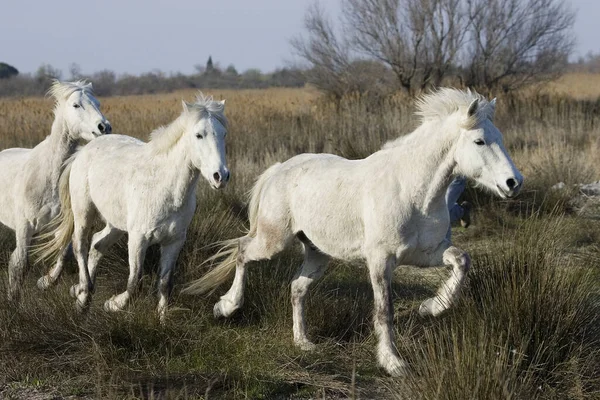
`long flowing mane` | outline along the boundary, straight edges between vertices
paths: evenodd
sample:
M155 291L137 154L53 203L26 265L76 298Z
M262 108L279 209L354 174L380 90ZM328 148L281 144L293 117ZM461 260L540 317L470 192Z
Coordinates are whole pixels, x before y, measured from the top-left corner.
M466 116L467 107L475 100L479 101L477 112L470 117L465 119L463 123L465 127L471 127L475 126L484 120L493 116L493 111L489 105L490 103L481 95L469 89L465 90L461 90L453 88L441 88L433 92L419 98L416 103L417 110L416 114L422 118L422 122L445 118L455 113L463 111Z
M473 128L486 119L493 119L494 111L494 106L481 95L476 92L469 89L463 90L452 88L441 88L433 92L422 96L416 101L416 110L415 114L421 117L421 123L443 119L460 112L465 116L461 122L461 126L468 129ZM386 142L382 148L386 149L402 145L411 134L407 134L393 140ZM467 110L469 106L474 100L478 100L478 107L476 113L471 116L467 116Z
M165 126L159 127L150 134L150 144L154 153L162 153L167 151L173 147L179 140L185 132L185 127L183 120L187 114L185 111L182 115L170 124ZM213 117L227 129L228 123L224 113L224 104L213 100L212 96L206 96L201 92L199 92L194 103L186 103L187 108L189 113L196 113L199 119Z
M81 91L89 95L93 95L93 88L92 83L89 83L84 80L77 81L73 82L62 82L58 80L53 80L52 84L50 88L47 93L48 95L53 97L57 102L64 100L66 100L69 96L78 91Z

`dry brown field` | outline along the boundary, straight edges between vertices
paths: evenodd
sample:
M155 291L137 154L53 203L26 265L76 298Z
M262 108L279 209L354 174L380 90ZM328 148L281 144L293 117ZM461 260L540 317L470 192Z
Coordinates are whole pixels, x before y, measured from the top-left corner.
M260 173L273 163L303 152L327 152L358 159L378 150L384 142L413 130L418 124L411 101L399 95L384 99L350 96L334 103L313 89L211 90L205 93L226 101L226 114L231 124L226 145L232 181L225 191L215 192L199 181L197 211L178 263L172 311L167 325L162 327L154 314L158 252L151 247L145 265L143 289L127 312L108 314L101 309L104 300L126 287L126 244L121 242L101 264L96 293L89 313L78 316L67 290L77 277L73 263L55 288L41 293L34 284L48 265L34 264L29 271L22 305L16 306L0 295L0 398L115 398L199 398L302 399L306 398L421 399L600 399L600 201L580 195L574 184L600 181L600 76L569 75L541 89L499 97L496 124L504 134L506 147L525 177L525 188L516 200L500 200L470 185L463 197L474 204L473 226L453 229L453 241L472 255L473 268L459 305L438 319L421 319L415 311L422 300L430 296L449 271L442 267L424 271L409 267L397 268L393 283L397 348L412 366L410 375L401 379L388 378L375 364L375 340L371 325L372 294L365 267L334 261L325 277L311 287L307 307L309 330L318 350L306 354L292 346L289 281L302 259L297 249L251 267L245 305L230 321L213 320L212 306L225 287L205 298L179 295L182 285L207 271L201 263L215 251L208 246L219 240L235 237L245 228L246 194ZM181 100L193 100L195 90L164 94L101 98L103 112L112 123L114 132L146 140L152 130L173 120L181 111ZM53 118L51 100L42 98L0 99L0 149L33 146L48 134ZM15 241L10 230L0 226L0 289L6 287L6 266ZM549 188L560 181L567 185L561 192Z

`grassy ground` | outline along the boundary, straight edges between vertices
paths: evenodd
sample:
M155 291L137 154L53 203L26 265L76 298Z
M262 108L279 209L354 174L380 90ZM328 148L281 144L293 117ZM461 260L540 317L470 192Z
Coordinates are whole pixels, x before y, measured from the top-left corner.
M389 379L375 364L375 340L371 326L372 295L365 267L334 262L325 277L311 288L307 306L309 333L318 345L316 352L305 353L292 346L289 280L302 259L298 251L290 251L270 262L257 263L250 269L245 307L228 321L214 321L211 307L225 288L208 297L179 296L180 286L206 271L200 264L211 252L208 244L239 235L245 225L245 195L260 172L272 163L302 152L332 152L356 159L376 150L388 139L410 131L416 126L411 104L401 97L375 100L350 97L335 105L312 91L283 89L260 91L212 91L214 97L227 99L226 113L231 123L227 154L234 179L224 192L211 191L203 181L198 184L198 209L179 260L173 304L167 326L161 326L155 316L157 251L152 247L146 260L143 290L127 312L109 315L102 310L103 301L124 288L127 275L125 242L121 244L101 263L96 294L89 314L77 316L67 290L76 279L74 264L54 289L39 293L34 282L47 266L33 265L26 282L23 306L15 308L0 295L0 398L268 398L479 399L590 399L600 397L600 208L593 200L569 201L575 194L570 184L600 180L600 117L596 102L540 93L499 98L497 125L503 130L507 147L526 178L526 186L517 200L501 201L470 187L464 196L475 204L473 227L453 230L455 243L471 253L474 264L460 305L438 319L424 319L415 315L419 302L432 295L448 271L441 267L423 271L408 266L396 269L393 286L398 350L410 362L412 373L404 379ZM102 108L117 132L143 138L158 125L168 123L179 114L181 98L192 99L193 92L103 99ZM35 145L50 130L52 105L49 99L0 100L0 148ZM0 266L5 267L15 242L10 231L0 227ZM561 180L567 184L565 192L552 191L548 188ZM6 287L6 273L1 273L0 287Z

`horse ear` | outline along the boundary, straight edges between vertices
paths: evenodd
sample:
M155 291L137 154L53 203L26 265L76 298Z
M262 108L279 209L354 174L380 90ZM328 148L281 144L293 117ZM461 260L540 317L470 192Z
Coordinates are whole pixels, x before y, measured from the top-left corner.
M185 112L189 112L189 110L190 104L183 100L182 99L182 103L183 111Z
M223 106L224 109L225 103L225 99L222 100L218 102Z
M489 105L491 109L491 113L492 117L493 117L495 113L496 101L496 97L489 102Z
M469 118L475 115L478 109L479 103L479 99L476 99L472 101L472 102L469 106L467 114Z

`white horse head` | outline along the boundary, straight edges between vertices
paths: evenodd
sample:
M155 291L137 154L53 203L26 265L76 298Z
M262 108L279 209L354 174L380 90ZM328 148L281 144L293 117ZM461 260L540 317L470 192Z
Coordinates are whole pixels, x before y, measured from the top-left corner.
M425 120L432 119L441 114L453 114L456 119L451 122L456 123L459 128L458 138L455 142L454 149L455 173L468 177L497 194L502 198L513 197L520 191L523 183L523 177L508 154L503 144L502 135L493 122L495 110L496 98L489 102L482 96L470 91L461 91L447 88L422 98L419 104L419 113Z
M93 96L92 84L84 81L70 82L61 82L55 79L48 93L56 99L55 111L56 117L61 117L63 122L66 126L72 139L76 140L81 139L89 141L98 136L111 133L112 129L111 124L100 111L100 102Z
M225 101L214 101L209 97L199 94L194 104L183 101L183 105L186 127L184 135L189 142L191 161L194 167L198 169L211 186L218 189L223 188L227 185L230 175L226 162L225 139L227 132L227 121L223 113Z

